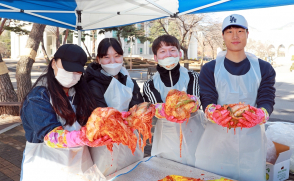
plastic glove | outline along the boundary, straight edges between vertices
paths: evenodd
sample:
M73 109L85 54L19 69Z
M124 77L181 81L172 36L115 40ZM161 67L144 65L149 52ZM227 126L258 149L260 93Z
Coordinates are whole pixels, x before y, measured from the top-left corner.
M164 105L163 107L164 103L158 103L156 104L155 105L155 116L160 119L165 118Z
M207 119L213 123L216 123L213 118L213 114L217 108L218 106L218 109L222 106L214 104L210 104L206 107L205 111L205 115Z
M200 105L200 101L199 97L193 96L195 95L190 95L188 94L189 97L196 102L196 106L191 110L192 113L197 111L199 109Z
M132 114L129 112L121 112L123 120L124 119L125 119ZM128 122L129 121L123 121L124 124L128 126L130 126ZM133 132L136 130L132 127L130 127L131 131Z
M67 148L81 146L86 145L92 147L102 146L107 145L112 143L112 140L107 137L101 138L98 139L92 142L89 141L86 136L86 127L82 127L80 131L70 131L64 130L62 126L59 126L48 133L44 138L44 142L45 142L47 146L54 148Z
M182 120L179 120L174 117L175 116L170 116L166 115L165 110L165 103L158 103L156 104L155 105L155 110L156 108L155 116L160 119L165 118L170 121L172 122L183 123L185 120L186 122L186 119Z
M250 110L252 110L255 112L253 113L249 111L245 111L245 113L243 113L243 117L244 117L251 123L256 124L254 125L258 124L262 124L267 122L265 121L268 121L269 117L269 115L266 109L264 108L258 108L251 106L250 105Z
M223 126L227 126L228 122L233 118L230 116L230 112L227 110L223 110L219 111L219 109L222 107L219 105L211 104L207 106L205 110L205 114L208 120L212 122L212 123L216 123Z
M262 124L266 122L269 118L269 116L267 112L264 108L260 108L260 109L250 106L250 110L245 112L241 114L243 118L239 118L239 119L234 117L234 120L231 116L229 111L221 107L220 105L211 104L206 107L205 114L208 120L214 123L216 123L224 127L228 127L229 128L238 126L236 127L250 128L255 126L258 124Z
M80 132L82 133L81 136L82 142L83 144L88 146L91 147L97 147L106 145L111 144L113 144L114 143L111 138L110 139L108 135L107 135L102 138L97 139L92 142L89 141L86 136L86 132L87 128L85 127L86 126L82 127Z
M130 116L131 113L129 112L121 112L122 116L123 119L128 118L126 117Z

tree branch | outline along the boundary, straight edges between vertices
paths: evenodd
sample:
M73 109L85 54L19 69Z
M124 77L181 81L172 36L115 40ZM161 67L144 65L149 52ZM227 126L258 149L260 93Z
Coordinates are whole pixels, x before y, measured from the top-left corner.
M161 19L159 19L159 23L160 23L162 27L165 32L165 33L169 35L169 34L166 29L162 22L161 23Z
M0 36L4 31L4 26L7 19L5 18L4 18L1 23L0 28Z

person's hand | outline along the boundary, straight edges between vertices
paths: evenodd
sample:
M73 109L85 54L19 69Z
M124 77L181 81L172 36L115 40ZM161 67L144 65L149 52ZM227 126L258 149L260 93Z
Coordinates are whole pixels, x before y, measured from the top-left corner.
M159 118L160 119L165 118L165 114L163 105L165 104L163 103L156 103L155 105L154 103L155 109L155 117Z
M227 110L221 110L220 111L221 107L220 105L211 104L206 107L205 112L206 118L213 123L217 123L218 125L225 126L225 127L229 125L227 124L231 121L232 117L230 116L230 112Z
M186 119L182 120L179 120L174 117L175 116L170 116L166 115L165 110L165 103L159 103L155 104L155 110L156 108L155 115L156 117L160 119L165 118L170 121L172 122L183 123L185 120L186 122Z
M122 116L123 119L128 118L126 117L130 116L131 113L129 112L121 112Z
M123 120L124 119L125 119L131 115L131 112L121 112ZM135 129L129 125L131 124L127 123L129 122L125 120L123 122L127 127L128 125L133 133Z
M221 107L220 105L213 104L209 104L206 108L205 111L205 115L207 119L213 123L217 123L214 121L213 113L214 115L214 113L217 109L217 106L219 109L219 105Z
M245 117L247 121L251 123L256 125L259 124L265 123L269 118L269 114L267 112L265 108L258 108L251 106L250 105L250 110L252 111L246 111L243 113L243 117Z
M82 127L81 130L80 139L81 137L82 142L86 145L90 147L97 147L106 145L111 144L113 144L114 143L111 138L110 139L108 135L107 137L107 135L101 138L97 139L92 142L89 141L86 136L86 127Z
M195 101L196 106L193 108L192 108L190 112L192 113L197 111L199 109L200 105L200 101L199 97L192 95L188 94L188 97L193 100Z

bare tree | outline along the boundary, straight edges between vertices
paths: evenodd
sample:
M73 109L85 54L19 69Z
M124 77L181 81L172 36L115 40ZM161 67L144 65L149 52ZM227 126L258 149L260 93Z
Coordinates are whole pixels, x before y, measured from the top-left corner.
M0 28L0 36L4 31L5 30L4 27L5 24L7 20L6 18L1 19L3 18L0 18L1 23ZM8 24L8 26L9 26L9 25Z
M269 43L267 42L257 41L253 39L249 38L247 42L246 48L246 52L247 51L254 54L258 57L264 59L262 58L270 57L274 56L274 53L269 45Z
M0 102L17 102L17 95L14 89L9 76L7 67L6 66L2 59L1 52L0 55L0 64L1 68L0 83ZM3 114L18 115L18 107L6 106L0 106L0 115Z
M97 30L92 30L92 57L95 57L95 50L96 38L95 34L96 35Z
M9 76L7 67L4 62L2 58L1 53L2 53L1 48L4 45L1 45L0 50L0 67L1 71L0 80L0 102L17 102L18 98L13 86L11 80ZM5 18L0 18L0 36L4 31L5 30L14 32L17 34L25 34L29 33L29 31L22 28L27 25L28 25L28 23L18 22L14 20L9 20ZM18 115L18 107L6 106L1 106L0 109L0 114L5 114Z
M47 64L49 64L50 60L46 51L44 43L44 38L42 33L42 38L40 44L41 42L41 46L42 52Z
M59 27L56 27L56 36L55 34L56 38L56 51L60 46L60 38L59 34L60 36L59 31Z
M203 60L205 52L205 46L206 46L210 49L211 53L211 56L214 60L216 53L216 51L218 47L222 47L223 43L222 35L221 30L221 25L219 22L209 21L205 23L207 24L202 26L198 29L200 36L197 37L197 39L200 45L201 48L202 46L202 60Z
M38 24L34 23L32 27L32 29L29 35L25 48L25 54L21 56L21 57L17 64L16 74L17 86L18 101L23 101L24 98L30 90L32 86L31 77L31 72L32 66L35 61L35 59L39 45L42 40L44 30L46 26L47 25Z
M47 26L46 29L46 31L48 31L52 33L55 37L56 41L56 51L60 46L60 34L59 27L49 26Z
M155 21L154 25L159 24L162 26L160 27L156 26L153 28L157 28L159 31L157 32L162 34L162 30L167 34L172 35L178 38L180 43L181 49L183 50L184 54L184 59L188 59L188 49L190 42L191 39L194 32L197 32L198 28L198 26L202 26L200 24L206 15L198 15L192 14L194 15L182 15L177 18L160 19ZM153 34L156 35L156 34L157 33Z
M69 29L66 29L65 34L63 41L63 45L66 44L67 36L68 38Z

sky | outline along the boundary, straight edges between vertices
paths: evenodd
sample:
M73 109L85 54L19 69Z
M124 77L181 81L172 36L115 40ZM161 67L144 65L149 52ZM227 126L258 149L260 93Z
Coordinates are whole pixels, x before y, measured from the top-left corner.
M291 6L284 6L268 8L258 9L244 10L236 11L232 11L213 13L210 15L212 16L219 19L220 22L222 22L224 18L232 14L239 14L243 15L246 19L247 21L249 26L257 29L263 31L279 28L291 22L294 22L294 5L289 5Z

